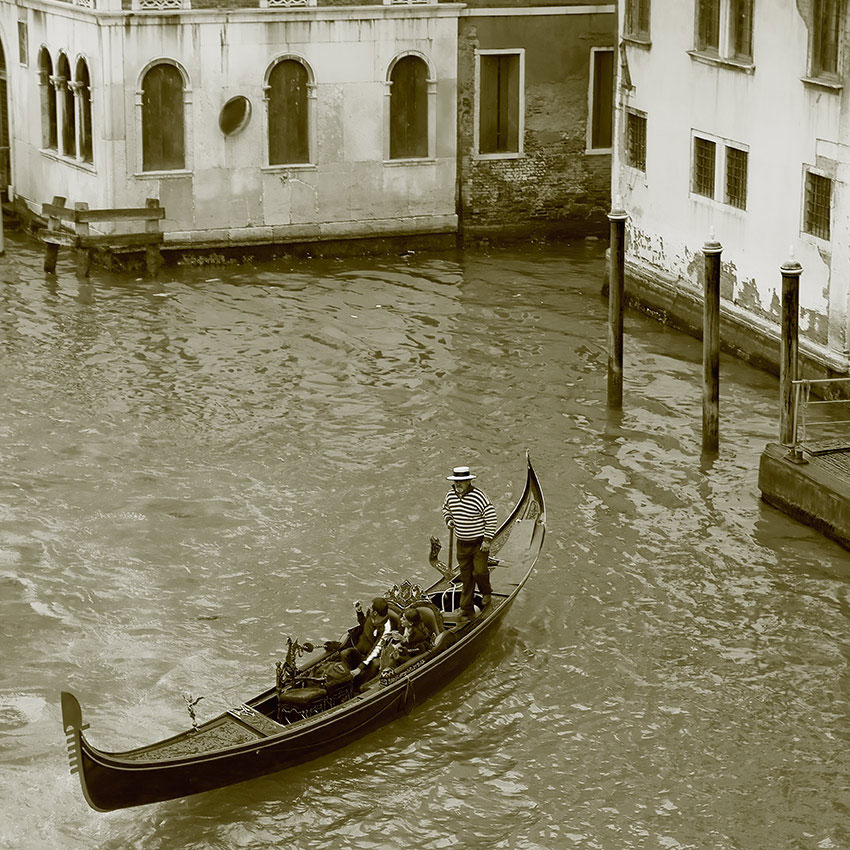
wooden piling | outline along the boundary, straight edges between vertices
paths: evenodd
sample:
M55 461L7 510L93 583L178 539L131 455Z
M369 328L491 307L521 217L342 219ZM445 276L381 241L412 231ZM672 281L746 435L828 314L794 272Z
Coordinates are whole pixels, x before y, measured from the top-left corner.
M78 275L82 277L88 277L90 270L92 248L84 246L82 238L76 249L76 270ZM78 237L83 237L88 238L90 235L90 226L87 220L75 220L75 232ZM83 202L79 202L74 204L74 209L78 211L85 211L89 209L88 203Z
M149 276L154 277L156 276L162 264L162 258L160 246L160 241L146 246L146 266ZM148 219L146 222L146 232L152 234L159 235L159 239L161 240L160 224L158 219ZM151 209L159 209L159 199L153 198L146 198L146 208Z
M609 409L621 410L623 402L623 326L624 292L625 223L628 215L621 207L618 196L608 216L610 224L610 236L608 266L609 287L608 296L608 405Z
M720 266L722 245L715 240L713 231L710 238L703 246L705 266L703 325L703 394L702 417L702 446L703 452L717 453L719 446L719 370L720 316Z
M55 273L58 256L59 243L45 240L45 256L43 268L46 273L51 274ZM48 215L47 220L47 227L48 235L53 235L59 231L61 226L61 218L56 215ZM59 196L54 196L52 206L61 208L65 206L66 198Z
M780 443L784 446L791 447L794 442L794 425L795 419L794 388L793 381L797 379L798 365L799 290L799 281L803 267L793 258L793 254L780 268L782 279L781 345L780 358Z

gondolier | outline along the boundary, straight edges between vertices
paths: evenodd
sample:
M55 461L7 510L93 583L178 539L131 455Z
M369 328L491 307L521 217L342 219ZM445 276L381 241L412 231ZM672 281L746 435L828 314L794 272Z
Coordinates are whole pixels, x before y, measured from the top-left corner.
M457 541L457 556L462 585L460 605L461 611L461 620L471 620L474 615L474 596L476 584L482 596L482 605L486 607L491 601L491 588L488 563L490 544L497 530L495 509L486 494L471 483L477 476L471 473L469 466L457 466L447 479L454 483L446 495L442 510L446 526L454 531Z

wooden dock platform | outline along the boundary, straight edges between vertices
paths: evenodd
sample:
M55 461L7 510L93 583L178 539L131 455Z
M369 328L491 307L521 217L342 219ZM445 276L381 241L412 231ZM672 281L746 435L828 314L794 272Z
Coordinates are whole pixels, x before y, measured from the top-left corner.
M802 447L796 452L791 448L774 443L767 444L761 456L758 483L764 501L816 529L850 550L850 444L846 441L832 441Z

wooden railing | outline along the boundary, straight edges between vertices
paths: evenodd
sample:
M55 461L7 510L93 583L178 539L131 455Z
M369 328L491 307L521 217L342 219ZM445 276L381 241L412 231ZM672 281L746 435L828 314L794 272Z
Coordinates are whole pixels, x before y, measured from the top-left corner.
M835 378L794 380L794 409L791 448L793 456L798 459L803 458L803 450L816 454L823 454L835 451L846 451L850 446L850 400L847 396L850 378ZM812 399L813 386L820 395ZM813 409L817 418L811 416Z
M155 275L162 263L160 246L163 240L160 223L165 216L165 209L159 205L158 199L147 198L145 207L133 208L89 209L87 203L76 203L73 208L66 207L66 198L56 196L51 203L42 204L42 213L47 219L47 228L40 234L45 246L44 270L49 273L55 272L59 246L75 248L78 274L88 275L93 252L98 249L113 252L123 249L144 249L146 254L146 266L149 274ZM128 232L92 233L90 227L91 223L115 223L129 221L143 221L146 229L142 232ZM72 222L73 230L63 226L64 222Z

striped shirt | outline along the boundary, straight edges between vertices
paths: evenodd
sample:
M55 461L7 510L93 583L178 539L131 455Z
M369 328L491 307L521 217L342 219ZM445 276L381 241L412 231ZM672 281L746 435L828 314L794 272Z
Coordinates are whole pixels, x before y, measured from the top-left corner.
M492 539L497 529L496 512L488 497L480 490L473 487L461 498L453 488L447 493L442 509L444 520L448 527L450 519L453 522L457 538L465 541L474 540L481 537Z

